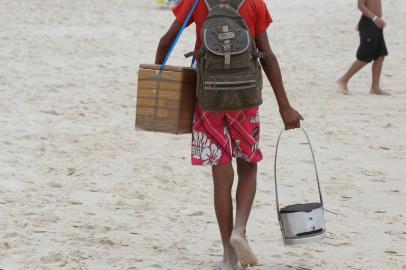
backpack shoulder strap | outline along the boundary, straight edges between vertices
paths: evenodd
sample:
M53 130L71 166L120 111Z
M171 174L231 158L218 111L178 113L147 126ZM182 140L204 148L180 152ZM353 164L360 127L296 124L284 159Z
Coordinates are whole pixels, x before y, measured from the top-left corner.
M246 1L247 0L230 0L230 5L239 12L239 11L242 6Z
M205 3L209 11L213 9L214 7L220 3L220 1L218 0L204 0Z
M244 3L247 0L204 0L205 3L209 11L211 10L216 6L220 4L227 4L227 3L236 10L239 11L241 7Z

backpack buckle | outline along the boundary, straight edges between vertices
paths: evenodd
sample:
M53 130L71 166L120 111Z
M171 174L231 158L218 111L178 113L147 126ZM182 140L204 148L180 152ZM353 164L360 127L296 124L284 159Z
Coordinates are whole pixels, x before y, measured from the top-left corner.
M260 58L264 58L264 53L260 52L257 50L256 50L251 53L253 61L254 60L256 60Z
M232 44L230 43L226 43L222 45L224 52L231 52L231 50Z
M218 35L218 39L221 40L234 39L235 37L235 32L226 32L222 33L219 33Z

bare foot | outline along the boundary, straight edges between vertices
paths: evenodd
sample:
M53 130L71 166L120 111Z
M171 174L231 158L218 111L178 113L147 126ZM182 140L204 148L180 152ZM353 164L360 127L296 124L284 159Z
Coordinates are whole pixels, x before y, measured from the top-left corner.
M383 90L379 88L375 89L371 89L370 91L370 94L379 95L391 95L390 93Z
M337 83L340 90L344 95L350 95L350 92L349 92L347 84L349 84L341 79L337 80Z
M225 251L223 255L223 261L219 262L217 266L217 270L238 270L238 258L234 248L230 247L230 249Z
M231 246L234 248L242 267L245 268L249 266L254 266L258 263L257 259L255 255L251 249L246 238L244 234L235 232L233 231L230 241Z

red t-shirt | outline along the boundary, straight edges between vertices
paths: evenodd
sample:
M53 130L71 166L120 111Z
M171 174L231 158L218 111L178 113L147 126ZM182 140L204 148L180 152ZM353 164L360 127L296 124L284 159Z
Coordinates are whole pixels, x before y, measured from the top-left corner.
M264 1L265 0L246 0L244 4L242 5L240 10L240 14L244 19L249 29L252 38L255 38L257 34L262 32L266 30L272 21L272 19ZM200 48L202 44L201 31L202 26L208 13L208 9L204 1L200 0L191 18L190 17L189 25L195 21L196 26L197 48ZM195 1L196 0L183 0L173 8L173 12L176 18L179 22L183 24Z

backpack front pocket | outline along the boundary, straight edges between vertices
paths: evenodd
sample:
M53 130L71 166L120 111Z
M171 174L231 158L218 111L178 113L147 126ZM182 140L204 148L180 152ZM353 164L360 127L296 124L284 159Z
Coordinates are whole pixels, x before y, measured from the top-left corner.
M202 107L213 110L220 111L237 110L256 106L260 104L257 93L257 82L255 74L242 74L244 75L214 76L208 76L202 83L203 93L203 102Z

